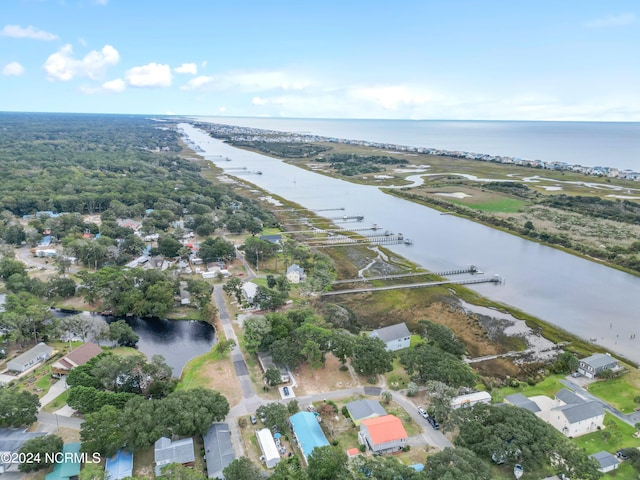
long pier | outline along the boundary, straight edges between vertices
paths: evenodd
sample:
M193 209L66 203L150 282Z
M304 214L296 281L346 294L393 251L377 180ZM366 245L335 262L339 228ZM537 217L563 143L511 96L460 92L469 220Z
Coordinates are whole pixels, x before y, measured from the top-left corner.
M474 274L479 272L475 266L469 266L469 267L462 269L439 272L422 272L401 274L365 277L359 277L351 279L346 279L334 281L332 285L361 282L365 282L377 280L389 280L430 275L431 276L437 276L444 277L462 274Z
M364 220L364 216L360 215L353 215L351 216L345 215L341 217L327 217L328 220L336 221L340 221L340 220L344 221L351 220L355 220L359 222L363 220Z
M443 285L465 285L485 283L501 283L502 279L497 275L493 277L482 277L473 279L440 281L434 282L423 282L414 284L396 285L380 287L374 287L354 289L331 291L322 293L321 296L332 296L346 294L370 292L379 291L401 289L406 289L428 287Z
M397 235L389 235L369 236L354 238L341 235L324 239L311 239L306 242L308 245L316 247L322 247L348 245L359 244L369 244L392 245L404 243L406 241L401 233Z

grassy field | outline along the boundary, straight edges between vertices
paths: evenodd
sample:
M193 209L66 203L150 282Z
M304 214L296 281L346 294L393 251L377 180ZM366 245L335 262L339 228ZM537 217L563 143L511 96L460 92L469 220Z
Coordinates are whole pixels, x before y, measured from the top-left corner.
M632 413L639 405L633 400L640 395L640 389L638 385L640 381L640 371L631 368L630 372L620 377L604 381L593 382L588 388L589 392L604 400L619 410L624 413Z
M592 454L603 450L614 454L618 449L627 448L635 448L640 446L640 439L633 436L636 431L634 428L610 414L605 412L604 428L603 430L580 436L574 440L578 446L583 447L588 454Z
M558 381L564 377L564 375L550 375L539 383L533 386L521 382L519 387L515 388L510 387L506 387L495 389L491 392L492 398L495 403L503 402L505 396L517 393L521 393L527 397L542 395L552 397L560 390L565 387Z
M464 199L450 198L446 199L452 203L464 205L481 211L494 213L498 212L505 213L519 213L527 203L525 201L508 197L505 194L504 198L495 199L483 201L482 199L477 200L466 198Z

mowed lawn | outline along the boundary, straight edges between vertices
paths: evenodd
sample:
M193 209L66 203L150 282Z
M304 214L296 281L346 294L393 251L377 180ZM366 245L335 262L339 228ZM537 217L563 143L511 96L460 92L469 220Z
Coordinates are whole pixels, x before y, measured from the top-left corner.
M564 387L564 385L560 383L560 379L564 379L565 375L557 374L559 375L551 375L547 377L542 381L535 385L531 386L524 382L521 382L519 387L506 387L492 390L491 394L494 402L499 403L503 401L505 396L517 393L521 393L527 397L543 395L553 398L556 393Z
M484 200L480 198L468 197L463 199L447 198L448 201L482 211L494 213L519 213L527 203L523 200L512 198L502 198L488 199Z
M589 386L588 391L599 398L600 398L619 410L624 413L630 413L634 412L638 405L633 399L640 396L640 390L637 386L640 376L639 372L634 369L632 371L620 377L604 381L595 382Z
M637 431L633 427L615 417L609 413L605 413L604 426L602 430L598 431L575 438L574 440L577 445L585 449L588 454L596 453L604 450L615 454L616 451L623 448L635 448L640 446L640 438L636 438L632 435Z

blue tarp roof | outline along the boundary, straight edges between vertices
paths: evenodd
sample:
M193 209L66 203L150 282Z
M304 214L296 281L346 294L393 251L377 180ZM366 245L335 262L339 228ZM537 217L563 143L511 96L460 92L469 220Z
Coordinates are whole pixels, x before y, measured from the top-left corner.
M112 457L107 459L106 462L105 469L108 474L109 480L118 480L133 476L132 475L133 467L133 454L124 450L120 450Z
M299 445L306 458L312 453L314 448L324 446L329 446L329 443L324 434L318 422L314 413L308 412L299 412L289 418L299 443Z

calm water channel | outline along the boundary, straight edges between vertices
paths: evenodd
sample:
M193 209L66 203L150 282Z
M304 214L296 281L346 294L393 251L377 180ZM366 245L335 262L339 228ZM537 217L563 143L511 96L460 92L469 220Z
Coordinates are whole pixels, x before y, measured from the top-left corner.
M228 171L229 175L237 175L268 191L311 209L346 208L344 212L321 212L324 216L364 215L363 227L374 223L414 240L414 246L397 245L388 248L432 271L440 271L474 264L488 274L500 274L506 281L501 285L486 284L474 286L474 290L489 298L511 305L584 338L589 339L640 364L640 337L631 340L630 335L640 332L638 313L640 309L640 277L635 277L464 219L449 215L382 193L377 187L352 184L297 168L275 159L232 147L187 124L180 124L187 136L205 151L205 157ZM240 174L236 167L245 167L250 171L261 170L262 175ZM220 156L232 158L225 162Z

